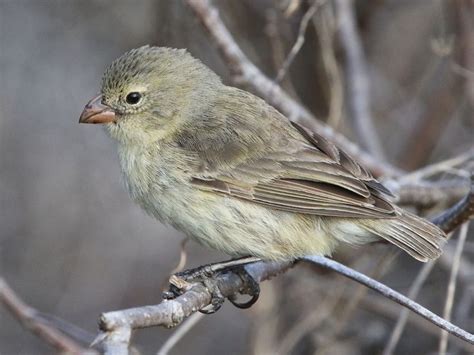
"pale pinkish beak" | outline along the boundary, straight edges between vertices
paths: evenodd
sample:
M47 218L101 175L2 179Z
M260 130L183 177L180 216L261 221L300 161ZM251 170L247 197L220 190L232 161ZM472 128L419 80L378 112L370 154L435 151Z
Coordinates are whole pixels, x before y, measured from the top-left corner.
M106 105L102 104L102 96L98 94L98 96L89 101L84 108L84 109L80 116L79 123L99 124L103 124L107 123L116 122L116 116L115 111Z

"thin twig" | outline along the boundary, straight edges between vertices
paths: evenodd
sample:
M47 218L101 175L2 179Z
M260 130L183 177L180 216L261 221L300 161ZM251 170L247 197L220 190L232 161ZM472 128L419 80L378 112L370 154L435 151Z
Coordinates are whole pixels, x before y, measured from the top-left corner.
M383 284L361 273L330 259L319 256L309 256L302 259L304 260L319 265L332 270L362 284L375 291L409 309L441 328L473 345L474 343L474 335L456 326L403 295Z
M352 125L357 135L359 143L376 157L380 159L384 159L384 153L379 138L378 134L374 126L370 105L370 94L368 74L360 37L355 23L354 4L352 0L334 0L339 26L339 36L342 49L345 55L345 65L346 83L348 91L347 98L347 104L350 112L349 117L352 121Z
M406 325L408 319L409 313L409 309L404 308L400 313L395 326L392 332L389 340L383 352L383 355L391 355L395 349ZM424 283L431 272L436 262L432 261L423 265L411 286L408 293L408 298L415 301Z
M67 336L43 321L42 317L38 316L39 312L22 301L21 299L13 290L4 279L0 277L0 300L11 313L24 327L30 330L36 335L45 341L61 353L74 354L97 354L95 350L83 348L72 339Z
M194 313L187 319L182 324L166 341L156 354L159 355L167 355L174 346L201 320L203 319L204 315L203 313Z
M278 345L278 354L284 355L292 353L292 350L305 335L306 334L315 330L317 326L324 322L329 317L330 317L334 310L338 305L344 291L342 287L341 287L332 292L327 294L322 302L310 312L306 314L300 319L296 321L294 326L288 331L286 331L284 337Z
M450 322L456 286L457 275L459 270L460 261L466 238L469 227L469 223L464 223L461 227L459 234L458 240L455 253L450 275L446 298L445 306L443 312L443 318ZM442 331L439 344L439 351L440 355L446 354L448 343L448 335L446 331Z
M184 238L180 244L180 255L179 260L176 266L170 273L170 275L172 275L179 272L183 270L187 262L187 257L186 246L187 242L188 244L189 238Z
M386 163L380 161L362 150L356 145L324 123L319 120L304 107L287 94L269 78L262 73L247 57L240 48L220 17L217 9L207 0L186 0L188 4L207 30L233 74L235 81L248 85L271 104L277 108L291 120L298 121L334 142L352 156L356 157L359 161L376 175L396 176L400 174L400 170Z
M266 12L266 19L265 34L268 36L271 48L272 56L272 60L274 69L278 71L285 59L285 51L280 30L278 25L279 21L278 10L271 6ZM287 76L282 80L281 85L292 98L298 99L298 95L291 79L291 76Z
M390 319L398 319L400 312L400 307L383 296L368 294L361 302L361 306L369 311L383 316ZM426 335L437 336L439 335L439 328L434 324L430 322L426 322L422 317L408 317L408 324L416 329L416 334L422 336L421 333L426 333ZM474 346L456 337L452 337L452 342L469 353L474 353Z
M323 63L329 87L329 111L327 121L329 125L336 128L340 125L342 116L344 93L341 72L336 58L334 45L335 23L335 19L332 7L327 5L322 7L318 14L311 19L318 34L320 45L321 58Z
M457 277L459 281L463 282L464 285L469 286L473 284L474 278L474 263L471 262L466 258L462 256L460 260L460 268L458 272L458 276ZM443 268L450 271L454 261L455 249L451 244L447 244L438 260L438 264Z
M305 36L306 30L310 20L314 15L319 7L324 4L325 0L314 0L313 2L304 15L301 21L298 32L297 39L292 47L283 64L279 70L275 79L275 83L279 84L282 80L286 74L293 61L301 49L305 41Z
M470 191L467 196L454 206L433 220L433 222L439 226L448 233L455 229L459 225L470 219L474 214L474 180L471 175L470 183ZM439 172L441 168L459 164L464 162L468 159L472 159L472 151L471 151L455 158L422 169L418 172L414 173L408 181L413 179L417 180L429 175ZM403 331L408 315L408 309L403 309L398 320L390 339L384 351L385 355L391 354L395 348L398 341ZM435 263L431 262L423 267L413 284L408 296L410 299L415 300L421 286ZM461 259L459 254L459 257L453 257L453 260L449 262L450 266L457 264L457 269L459 269ZM446 257L448 253L444 253L440 258L442 262Z
M430 177L436 174L447 171L449 169L463 165L469 161L474 160L474 148L469 149L469 150L449 159L433 164L426 166L411 173L405 175L397 179L398 183L402 185L409 183L418 182L422 180Z
M387 179L383 180L384 185L396 196L395 203L402 205L411 205L420 208L429 208L441 203L445 205L450 205L464 196L469 193L470 185L466 185L459 181L459 178L447 181L443 180L435 182L426 180L435 175L450 173L456 170L456 176L470 177L469 168L470 161L474 161L474 149L470 149L455 157L429 165L401 177L394 179Z
M362 284L359 284L351 291L352 297L338 307L338 312L330 331L324 335L324 339L318 346L319 350L314 355L321 355L326 353L328 348L333 344L338 342L338 336L351 320L359 309L359 306L363 299L367 296L369 289ZM364 267L367 271L367 276L371 278L379 278L383 276L398 254L398 251L394 249L389 249L379 255L378 260L373 265L377 265L370 267ZM359 269L356 263L352 269ZM358 258L357 261L360 262L362 258ZM369 259L370 261L374 262L374 260Z

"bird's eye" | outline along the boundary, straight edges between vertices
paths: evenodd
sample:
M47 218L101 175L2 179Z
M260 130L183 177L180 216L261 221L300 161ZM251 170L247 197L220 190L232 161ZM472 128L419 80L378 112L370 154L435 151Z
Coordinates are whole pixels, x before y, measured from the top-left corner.
M141 94L137 92L130 92L126 97L126 102L129 104L134 105L138 103L141 99Z

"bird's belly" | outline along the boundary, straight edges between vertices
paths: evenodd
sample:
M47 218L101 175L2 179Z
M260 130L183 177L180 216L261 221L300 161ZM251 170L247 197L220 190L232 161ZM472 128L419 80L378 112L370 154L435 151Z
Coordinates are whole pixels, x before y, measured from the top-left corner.
M176 180L177 174L170 174L172 166L167 166L165 161L158 164L144 154L122 150L120 157L122 168L129 191L133 199L149 214L163 222L173 226L201 244L234 256L252 255L272 260L287 260L311 254L330 254L336 245L338 239L333 236L333 224L317 216L298 214L271 209L258 204L211 192L201 191L184 180Z
M330 254L337 242L330 234L324 221L318 217L291 213L269 209L263 206L237 199L197 190L193 187L188 186L178 189L162 191L159 197L152 198L153 206L144 207L160 220L173 226L201 244L234 256L242 256L251 255L273 260L287 260L311 254Z

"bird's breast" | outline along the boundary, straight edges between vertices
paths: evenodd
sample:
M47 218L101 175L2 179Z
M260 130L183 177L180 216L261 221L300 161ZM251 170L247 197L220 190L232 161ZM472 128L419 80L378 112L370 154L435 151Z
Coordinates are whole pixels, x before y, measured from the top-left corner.
M147 213L157 218L166 223L170 223L173 218L177 208L186 203L186 199L190 196L187 190L190 189L190 185L183 170L179 168L177 162L179 158L175 156L171 157L164 152L154 149L144 149L141 147L131 147L121 146L119 149L119 155L120 163L126 186L133 200L139 204Z

